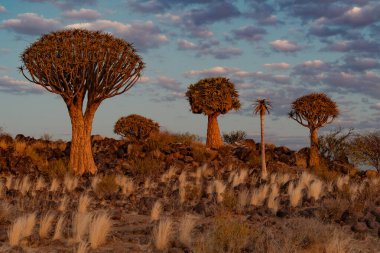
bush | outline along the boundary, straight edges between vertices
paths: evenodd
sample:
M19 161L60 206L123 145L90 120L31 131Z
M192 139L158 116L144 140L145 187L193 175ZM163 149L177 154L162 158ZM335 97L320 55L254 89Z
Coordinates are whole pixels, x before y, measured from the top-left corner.
M244 249L247 246L251 232L250 229L246 223L230 216L225 217L221 216L215 218L211 231L196 245L194 250L195 252L212 253L234 253L245 252Z
M245 140L247 135L245 131L237 130L239 131L234 131L227 133L223 133L223 138L224 142L229 143L227 144L232 144L236 142Z
M335 160L342 161L347 161L348 152L349 144L349 140L353 133L353 129L349 129L348 131L344 131L342 128L338 128L331 131L327 134L320 136L318 140L318 146L320 155L328 161L331 162Z
M156 175L157 177L161 171L163 167L160 162L160 160L154 158L149 156L148 156L144 158L136 158L132 160L130 169L133 174L136 175L140 175L144 177L152 176Z
M116 123L114 127L114 133L122 136L122 137L130 139L136 141L142 141L147 139L153 135L159 133L159 124L150 119L144 117L136 114L133 114L126 117L120 118Z
M116 182L116 178L115 174L111 174L103 176L97 184L95 188L95 193L100 197L102 197L106 195L110 195L118 191L119 187L117 183Z
M377 170L377 172L380 172L380 131L371 132L358 135L353 139L350 146L349 155L350 159L357 165L371 166Z

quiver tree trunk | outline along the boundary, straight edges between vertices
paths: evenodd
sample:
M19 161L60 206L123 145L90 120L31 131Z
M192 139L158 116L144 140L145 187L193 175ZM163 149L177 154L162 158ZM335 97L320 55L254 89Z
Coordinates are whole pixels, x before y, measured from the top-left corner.
M208 115L208 122L207 135L206 146L212 148L218 148L223 144L218 124L217 118L219 115L219 113L213 113L215 114Z
M316 128L315 128L310 129L310 152L309 163L309 167L312 168L317 169L319 166L319 160L318 141L318 129Z
M267 176L266 162L265 149L264 131L265 117L265 112L261 111L260 113L261 129L261 157L262 169L261 175L264 180Z
M91 144L91 137L92 125L95 112L97 107L92 107L86 110L86 112L83 116L82 109L77 107L72 106L68 108L71 121L72 129L72 139L70 149L70 161L69 165L71 170L77 175L81 175L86 172L90 172L92 174L96 173L97 168L94 161Z

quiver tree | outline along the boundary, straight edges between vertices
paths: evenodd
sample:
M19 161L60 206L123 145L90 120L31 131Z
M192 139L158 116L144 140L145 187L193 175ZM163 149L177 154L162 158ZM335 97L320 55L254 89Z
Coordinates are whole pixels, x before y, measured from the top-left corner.
M233 83L229 81L229 79L222 77L215 77L211 78L206 78L201 80L196 83L189 86L186 95L190 104L192 112L198 114L202 113L208 116L207 138L206 145L212 148L218 148L223 144L218 124L217 118L220 114L224 114L233 109L238 110L240 107L239 96Z
M22 53L21 58L25 66L19 68L26 79L33 83L41 86L50 92L60 95L67 105L72 127L72 138L70 156L70 167L77 174L82 174L87 171L93 173L97 172L91 149L91 133L94 114L103 100L126 92L134 85L139 78L144 66L141 58L130 43L106 33L76 29L68 29L46 34L32 44ZM27 75L25 68L29 74Z
M310 148L309 163L309 167L313 167L318 168L319 164L318 143L318 129L330 123L339 115L339 111L336 103L329 98L326 94L322 93L312 93L307 95L306 95L299 98L294 101L291 106L292 108L288 116L293 119L303 126L310 129Z
M122 137L130 139L136 141L142 141L159 132L159 124L150 119L136 114L133 114L126 117L121 117L116 123L114 127L114 133L122 136Z
M254 104L254 114L260 114L261 138L261 152L262 170L261 175L264 180L267 176L266 162L265 153L265 142L264 137L265 133L264 129L265 119L265 114L268 113L269 115L271 108L271 102L267 99L257 99Z

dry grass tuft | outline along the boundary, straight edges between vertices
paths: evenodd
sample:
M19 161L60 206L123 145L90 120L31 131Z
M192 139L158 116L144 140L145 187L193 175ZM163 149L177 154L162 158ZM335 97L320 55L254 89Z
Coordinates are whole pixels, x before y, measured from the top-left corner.
M38 191L39 191L45 188L46 187L46 183L43 177L42 176L38 177L38 178L35 185L35 190Z
M31 184L32 185L30 181L28 174L27 176L24 176L21 181L18 188L20 192L23 195L21 196L25 196L28 193L31 188Z
M8 231L9 244L12 246L16 246L19 245L20 240L31 235L35 226L36 220L36 215L37 214L34 213L27 215L17 218L15 222L11 225Z
M107 237L111 230L112 224L111 218L110 217L107 213L103 212L102 213L96 214L93 218L89 226L89 241L92 249L95 249L106 242Z
M182 218L179 223L179 241L185 245L186 246L190 248L193 236L192 237L192 232L196 224L196 218L193 216L188 214L183 217Z
M162 205L160 201L158 199L154 204L152 209L151 212L151 216L150 214L151 221L157 221L160 217L162 210Z
M80 197L78 205L78 213L83 213L81 214L87 213L87 209L91 201L91 198L85 193L83 193Z
M35 227L36 223L36 213L32 213L26 216L26 224L24 228L24 236L27 237L31 235L32 235L34 227Z
M170 166L169 170L164 173L161 177L161 182L164 182L165 183L171 180L172 177L176 174L177 168L174 166Z
M183 188L186 184L187 178L187 174L185 170L183 170L178 178L179 184L180 189L182 185Z
M24 233L24 228L26 225L26 217L24 216L17 218L14 222L10 227L8 231L8 235L9 241L10 246L15 246L19 245L20 240L23 239L24 236L23 231Z
M291 206L293 207L297 207L300 203L302 199L302 191L304 184L301 184L301 183L296 186L295 187L292 181L289 185L288 190L289 197Z
M65 217L62 215L61 215L58 220L55 228L54 234L52 239L55 240L62 240L63 238L63 232Z
M76 253L87 253L88 251L88 243L86 242L80 242L78 245L78 249L77 247Z
M273 183L271 187L271 191L269 195L267 204L268 208L272 210L273 213L276 213L279 207L279 202L278 198L279 194L279 189L276 183Z
M47 213L41 218L40 223L39 231L39 235L41 239L47 238L47 237L49 234L52 223L55 217L56 216L52 213Z
M60 183L58 179L54 178L53 177L49 190L50 192L54 192L58 191L59 187L60 187Z
M311 198L315 198L313 199L318 200L320 198L323 187L323 182L319 180L316 179L310 184L308 193L308 197Z
M299 184L298 184L302 189L305 188L309 187L310 182L314 179L313 175L305 171L301 174L300 180L299 178Z
M160 221L158 225L154 227L153 232L153 239L155 247L159 250L163 251L167 249L168 247L173 234L173 224L171 220L172 219L167 218L165 219Z
M13 177L12 175L8 175L7 177L6 175L6 181L5 185L8 191L9 190L12 188L13 181Z
M225 193L226 187L226 186L223 181L219 180L215 180L214 183L215 191L217 195L217 202L219 203L223 202L224 197L223 196L224 191Z
M58 207L58 210L63 213L64 212L65 212L68 202L68 198L65 194L65 196L63 196Z
M78 178L71 175L67 173L64 178L64 185L67 192L71 192L77 187L78 183Z
M91 187L94 192L96 191L98 183L99 183L100 179L99 175L97 175L93 177L91 181Z
M349 176L347 175L345 176L341 176L337 178L336 183L337 188L341 191L343 191L343 189L344 185L348 185L349 183Z
M258 189L254 190L251 197L251 205L256 206L262 206L267 196L269 189L269 185L263 185Z
M233 188L241 184L245 183L245 181L248 175L248 170L246 169L241 169L238 173L234 175L232 183L232 186Z

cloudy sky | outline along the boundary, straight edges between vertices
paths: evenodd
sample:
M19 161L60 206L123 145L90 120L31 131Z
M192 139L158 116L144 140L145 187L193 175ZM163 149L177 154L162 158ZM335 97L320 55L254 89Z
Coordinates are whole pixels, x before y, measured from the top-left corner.
M19 56L28 45L38 39L41 34L70 27L107 31L134 44L146 64L142 79L126 94L104 101L96 114L93 133L113 136L113 125L119 117L135 113L154 119L165 129L174 132L189 132L205 136L207 122L205 116L192 114L184 94L189 84L210 76L227 76L237 85L243 109L223 115L219 120L221 131L243 130L256 139L259 133L259 117L252 115L252 101L258 98L269 98L273 104L273 109L266 122L267 135L270 142L298 148L308 143L308 131L287 117L291 102L298 97L311 92L325 92L338 103L341 114L332 126L352 127L364 131L380 127L380 1L376 0L211 0L116 0L112 1L90 0L2 0L0 4L0 126L13 135L20 133L37 137L49 132L55 138L70 139L70 123L66 108L61 98L47 92L27 82L16 69L22 64Z

